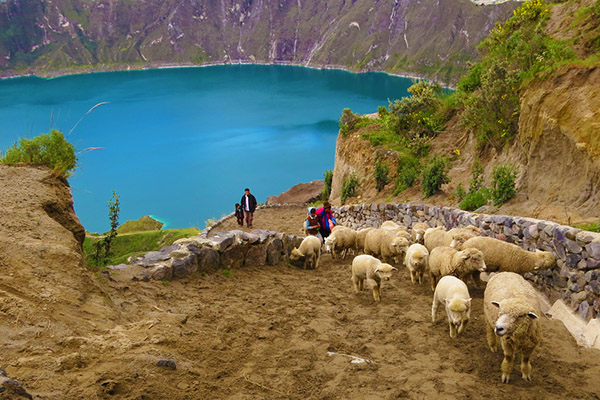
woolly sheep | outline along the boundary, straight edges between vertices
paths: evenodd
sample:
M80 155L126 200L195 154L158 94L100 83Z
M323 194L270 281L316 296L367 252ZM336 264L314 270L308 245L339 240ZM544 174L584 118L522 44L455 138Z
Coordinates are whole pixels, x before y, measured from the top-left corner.
M383 229L394 234L394 236L399 237L403 237L409 241L411 240L411 235L407 230L405 226L396 224L395 222L391 221L384 221L380 227L380 229Z
M363 251L364 253L364 247L366 234L370 231L376 229L372 227L366 227L368 228L363 228L357 231L356 238L357 251Z
M467 240L478 235L480 231L480 229L473 226L469 226L465 228L454 228L448 231L446 231L441 227L426 229L424 236L424 244L428 249L431 252L435 247L444 246L454 247L461 250L461 245Z
M325 240L325 245L327 250L331 251L332 258L336 258L337 253L344 259L349 249L352 249L355 255L357 254L356 245L356 232L350 228L344 227L338 225L332 232Z
M530 252L514 244L490 237L479 236L470 239L463 243L462 248L475 248L479 250L483 253L488 273L489 272L499 271L504 272L513 272L522 274L539 270L548 269L555 265L556 261L551 252L543 251Z
M461 335L470 319L471 305L471 298L466 284L461 280L453 276L445 276L440 279L437 285L434 292L432 307L432 323L436 323L437 310L440 304L444 305L447 315L450 333L450 338L456 338L457 333Z
M486 336L489 347L492 352L497 352L497 337L499 337L504 356L501 366L501 381L508 384L513 367L515 352L522 352L521 371L523 380L531 381L531 368L530 357L541 340L542 335L540 323L538 317L542 315L538 296L534 288L519 274L511 272L500 272L490 279L484 292L484 311L486 322Z
M423 275L426 270L428 270L428 265L429 253L425 246L416 243L411 245L408 249L406 253L404 264L409 269L411 277L411 281L413 284L417 281L420 285L423 279Z
M435 248L430 252L429 261L429 271L431 279L431 287L434 291L438 279L443 276L449 275L453 275L464 280L466 277L471 276L474 271L486 272L486 265L484 261L483 254L478 249L467 249L460 251L448 246L440 246Z
M294 247L290 255L290 260L298 260L304 258L304 269L316 269L318 266L321 250L321 241L315 236L310 235L305 237L298 248Z
M388 264L382 262L378 259L372 256L366 254L357 256L352 260L352 280L355 292L358 293L364 288L364 281L368 279L372 281L373 285L372 288L375 301L381 301L381 296L380 292L382 285L382 281L388 281L391 277L392 271L397 270L396 268Z
M412 227L411 234L413 243L417 243L424 244L424 234L427 229L429 229L429 225L427 223L423 222L416 222Z
M392 261L398 264L400 260L404 260L405 253L408 248L409 244L408 240L402 237L397 237L391 232L385 229L374 229L366 233L364 249L365 254L382 257L381 258L384 262L388 262Z

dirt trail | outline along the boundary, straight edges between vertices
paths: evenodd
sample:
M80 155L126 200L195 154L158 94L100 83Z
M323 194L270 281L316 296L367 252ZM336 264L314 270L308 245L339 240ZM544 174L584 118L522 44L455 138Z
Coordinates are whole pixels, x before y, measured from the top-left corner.
M490 352L485 343L482 306L483 289L473 290L473 317L463 336L451 340L442 312L436 325L431 323L431 291L428 280L421 286L411 284L407 270L402 267L382 290L382 303L375 303L370 292L354 293L350 279L349 260L333 260L327 253L316 270L302 270L286 265L233 269L229 273L200 274L167 283L131 281L134 270L113 271L110 278L101 273L101 285L115 312L112 320L97 320L70 330L45 320L35 335L23 331L22 346L12 346L0 354L0 364L37 399L415 399L598 399L600 394L600 351L580 348L559 321L543 319L544 341L532 358L533 383L521 380L517 362L509 385L500 383L501 354ZM281 224L281 230L297 234L306 207L291 209L272 209L256 212L255 228L271 227ZM174 360L177 369L157 366L160 360ZM359 357L370 362L354 363L347 355ZM59 303L53 311L59 316L61 310Z

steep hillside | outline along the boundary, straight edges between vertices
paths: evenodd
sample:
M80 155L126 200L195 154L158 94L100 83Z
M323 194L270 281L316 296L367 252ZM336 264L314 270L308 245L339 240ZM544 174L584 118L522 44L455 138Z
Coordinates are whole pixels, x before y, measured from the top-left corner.
M352 70L383 70L388 72L432 77L444 82L454 82L466 70L466 62L476 57L475 45L490 32L496 21L505 20L516 6L516 2L488 5L478 5L466 0L383 1L363 0L348 1L344 0L221 0L201 1L151 0L137 1L115 0L10 0L0 3L0 74L5 76L15 73L33 73L44 75L81 71L178 64L193 65L230 62L287 63L311 66L338 66Z
M552 6L537 2L526 3L504 27L498 28L483 48L486 53L476 74L469 74L467 82L477 88L458 93L459 106L454 111L454 116L430 143L430 155L444 155L450 160L449 183L443 185L440 193L425 199L418 184L393 197L394 184L388 184L380 194L375 189L375 161L379 159L391 166L396 166L399 153L384 146L373 146L363 138L367 128L362 126L350 135L338 137L332 194L335 201L340 202L342 184L353 170L358 176L360 201L410 201L458 206L458 200L454 196L457 185L468 188L474 159L480 159L484 167L484 181L489 184L494 165L511 163L517 170L516 188L517 196L499 208L485 207L486 211L548 219L569 224L597 221L600 201L600 146L597 133L600 126L600 64L598 57L600 46L600 3L591 1L570 1ZM510 79L490 79L490 69L501 71L504 67L508 78L521 77L515 89L506 83ZM473 115L483 116L469 127L464 126L465 108ZM512 95L516 106L507 107L503 114L497 110L508 102ZM534 21L532 30L520 29L519 24L529 24L529 18ZM395 180L398 171L391 167L390 178ZM542 12L536 16L543 22L535 22L536 9ZM477 97L476 102L469 99L470 93ZM523 48L527 35L532 38ZM514 34L506 31L510 29L517 29ZM482 73L481 68L490 68Z

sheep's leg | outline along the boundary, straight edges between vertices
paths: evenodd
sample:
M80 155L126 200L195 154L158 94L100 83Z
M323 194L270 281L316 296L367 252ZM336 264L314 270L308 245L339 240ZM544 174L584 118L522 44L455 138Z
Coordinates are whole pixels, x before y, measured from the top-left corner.
M431 282L431 288L434 292L435 291L435 287L437 283L436 280L435 276L432 274L430 274Z
M502 347L504 352L504 358L501 365L502 379L502 383L509 383L511 373L513 369L514 365L514 360L515 350L513 346L509 344L506 340L501 340Z
M467 319L465 320L463 320L458 328L458 334L462 334L463 333L465 329L467 324L470 321Z
M315 269L317 268L320 260L320 252L316 255L315 268Z
M362 291L362 280L355 275L353 275L352 278L354 289L356 293L360 292L361 289Z
M375 300L375 301L379 302L381 299L380 292L380 288L378 284L375 284L373 287L373 296Z
M423 280L423 273L421 272L417 272L416 275L417 281L419 285L422 284Z
M450 321L449 322L449 334L451 338L456 338L457 334L456 330L456 326Z
M483 286L484 286L484 282L480 279L480 271L473 271L471 277L472 275L472 278L476 287L479 288Z
M432 305L432 323L436 324L435 323L437 318L437 316L438 301L435 299L434 299Z
M531 354L533 353L533 348L531 349L523 349L522 354L521 367L522 377L524 380L531 381L531 377L532 367L530 361Z
M416 281L415 273L414 271L410 270L411 280L411 281L414 285Z
M490 324L486 322L485 327L486 325L486 334L487 342L489 347L492 352L497 352L497 339L493 329L490 325Z

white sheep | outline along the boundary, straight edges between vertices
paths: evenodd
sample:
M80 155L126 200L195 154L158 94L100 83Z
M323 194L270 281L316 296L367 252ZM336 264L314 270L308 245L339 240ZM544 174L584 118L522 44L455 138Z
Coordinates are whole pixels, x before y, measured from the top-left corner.
M411 238L411 234L408 232L406 227L402 225L399 225L392 221L384 221L380 227L380 229L383 229L394 234L394 236L399 237L403 237L406 239L410 242Z
M293 248L290 255L290 260L298 260L304 258L304 269L317 269L319 261L321 252L321 243L320 239L315 236L310 235L305 237L298 248Z
M480 231L479 227L469 226L465 228L454 228L446 232L443 227L430 228L425 231L424 238L424 244L428 249L431 252L435 247L444 246L454 247L460 250L462 243L469 239L478 235Z
M424 234L426 230L430 228L428 224L424 222L418 222L414 224L413 224L411 232L412 239L413 243L417 243L424 244Z
M497 338L498 336L505 356L501 365L501 379L503 383L508 383L512 371L516 352L521 352L521 371L523 380L531 381L531 368L530 357L541 340L542 334L539 318L542 314L538 295L535 290L521 275L511 272L500 272L492 277L488 282L484 294L484 311L486 322L486 336L489 347L492 352L497 352Z
M479 250L483 253L488 272L500 271L501 272L513 272L521 274L550 268L555 265L556 261L551 252L543 251L530 252L514 244L490 237L479 236L470 239L463 243L462 248L475 248Z
M471 298L466 284L461 280L453 276L445 276L440 279L437 285L434 292L432 307L432 323L436 323L437 311L440 304L444 306L446 310L451 338L456 338L457 333L461 335L470 319L471 305Z
M426 247L421 244L416 243L409 246L407 251L404 262L405 266L409 269L411 277L411 281L414 285L415 282L422 283L423 279L424 272L429 270L428 263L429 253Z
M341 226L338 225L325 240L325 246L326 250L331 252L332 258L336 258L337 253L344 259L349 249L352 249L355 255L357 254L356 237L356 232L350 228Z
M429 271L431 279L431 287L434 291L438 279L447 275L453 275L464 280L475 271L486 272L486 266L483 255L478 249L467 249L460 251L448 246L440 246L435 248L430 252L429 261Z
M363 228L357 231L356 238L357 247L357 251L363 251L364 253L364 247L366 235L369 231L376 229L372 227L366 227L368 228Z
M390 279L393 271L398 269L388 264L383 263L378 259L372 256L366 254L357 256L352 260L352 280L355 292L358 293L364 288L364 280L371 280L372 284L373 296L376 302L381 300L381 295L380 291L382 286L382 282Z
M402 237L397 237L391 232L385 229L374 229L366 233L364 250L366 255L367 254L380 257L385 262L389 262L393 261L397 264L404 260L405 253L409 246L408 240Z

